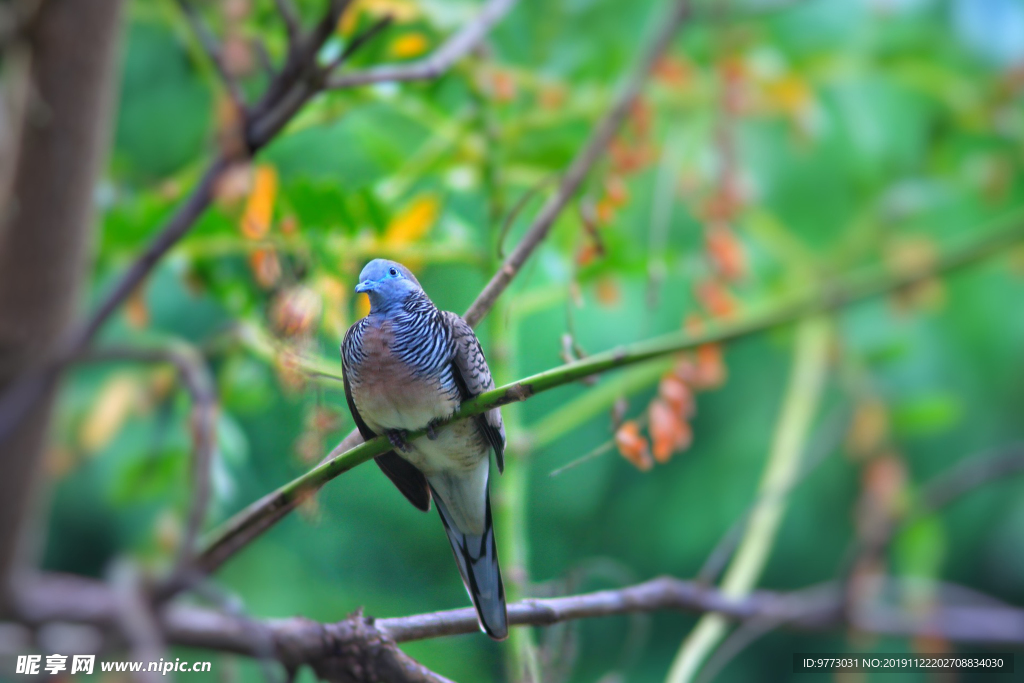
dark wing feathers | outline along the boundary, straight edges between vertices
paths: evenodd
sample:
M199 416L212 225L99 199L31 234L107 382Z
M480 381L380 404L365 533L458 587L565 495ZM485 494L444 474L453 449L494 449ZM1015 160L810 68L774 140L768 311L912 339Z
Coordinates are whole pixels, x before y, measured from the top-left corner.
M479 341L472 329L461 317L454 313L447 311L443 313L452 329L455 348L452 363L453 375L458 386L463 400L467 400L494 388L495 384ZM500 410L495 408L473 418L494 451L499 472L503 471L503 456L505 444L505 432Z
M379 467L414 506L423 511L429 511L431 503L431 495L424 475L413 465L392 451L388 451L374 459Z
M416 467L399 456L393 451L389 451L373 459L384 473L413 505L423 511L429 511L431 502L431 496L429 487L425 477ZM374 438L378 435L366 425L358 411L353 400L347 372L343 361L343 375L345 395L348 406L358 429L365 441Z

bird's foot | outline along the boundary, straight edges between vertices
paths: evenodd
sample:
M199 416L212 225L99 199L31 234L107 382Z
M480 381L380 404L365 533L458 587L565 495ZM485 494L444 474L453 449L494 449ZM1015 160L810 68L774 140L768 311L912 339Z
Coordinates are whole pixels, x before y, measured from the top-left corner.
M428 439L432 440L436 440L438 436L437 431L436 431L443 421L444 420L439 419L435 419L430 422L426 427Z
M409 446L406 439L408 432L405 430L388 430L386 434L392 446L397 449L404 452L409 451Z

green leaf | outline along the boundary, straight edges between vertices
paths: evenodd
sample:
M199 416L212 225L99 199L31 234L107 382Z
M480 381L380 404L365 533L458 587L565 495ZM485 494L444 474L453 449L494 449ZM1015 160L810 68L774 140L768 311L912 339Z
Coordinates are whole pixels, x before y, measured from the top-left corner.
M894 553L898 573L905 576L920 578L935 578L939 576L945 559L947 546L945 529L939 517L935 515L929 515L914 522L895 539Z
M930 436L947 431L957 424L962 414L962 405L959 399L949 394L932 394L913 399L896 406L893 411L893 428L898 436L909 437Z

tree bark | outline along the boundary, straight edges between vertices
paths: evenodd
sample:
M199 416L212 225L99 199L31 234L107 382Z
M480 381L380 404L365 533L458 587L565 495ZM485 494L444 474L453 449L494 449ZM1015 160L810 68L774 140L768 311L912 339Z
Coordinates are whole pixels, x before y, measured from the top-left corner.
M29 512L39 479L54 394L55 374L24 373L29 369L45 367L64 340L78 302L89 246L94 209L93 192L107 146L115 69L114 57L121 0L46 0L24 33L29 94L22 125L11 185L0 218L0 393L7 391L18 376L35 375L35 379L16 390L41 398L23 415L0 450L0 613L8 612L19 567L29 558L33 538Z

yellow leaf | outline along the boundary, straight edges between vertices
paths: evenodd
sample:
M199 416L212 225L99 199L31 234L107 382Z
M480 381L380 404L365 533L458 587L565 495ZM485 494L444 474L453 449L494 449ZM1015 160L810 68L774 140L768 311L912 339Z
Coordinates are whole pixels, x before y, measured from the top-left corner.
M120 374L110 377L100 390L80 427L78 437L80 445L86 452L95 453L108 445L121 429L139 398L139 391L135 380L128 374Z
M408 206L400 212L392 219L385 232L384 243L390 247L398 247L407 245L423 237L430 229L438 218L440 207L440 201L435 195L425 194L418 197Z
M259 239L265 236L270 228L278 186L277 171L270 165L258 165L254 172L252 190L249 196L240 226L244 236L250 239Z
M389 51L391 55L396 58L402 59L413 58L423 54L429 49L429 42L423 34L418 32L403 34L390 43Z
M768 84L766 90L769 101L775 108L791 115L798 115L813 103L812 90L806 81L796 74L789 74Z

